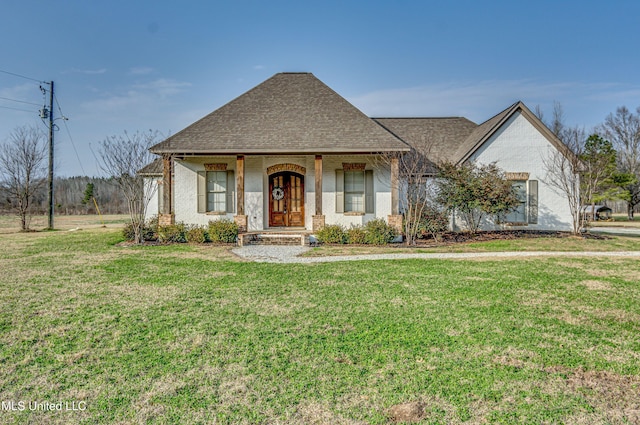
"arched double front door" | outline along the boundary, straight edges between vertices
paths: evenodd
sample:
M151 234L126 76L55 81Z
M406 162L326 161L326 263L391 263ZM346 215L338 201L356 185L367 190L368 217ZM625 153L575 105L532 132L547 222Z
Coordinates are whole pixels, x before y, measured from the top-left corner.
M304 227L304 176L295 172L285 171L269 175L269 227Z

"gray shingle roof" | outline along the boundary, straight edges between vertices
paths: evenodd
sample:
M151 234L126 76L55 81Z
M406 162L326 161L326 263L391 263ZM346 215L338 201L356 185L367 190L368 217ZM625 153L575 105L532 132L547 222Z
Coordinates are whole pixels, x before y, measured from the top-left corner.
M163 173L163 163L161 158L157 158L150 163L145 166L137 172L138 175L145 176L161 176Z
M406 143L415 148L434 162L447 161L457 161L454 155L458 149L472 132L479 126L466 118L458 117L448 117L446 118L374 118L378 123L402 139Z
M401 140L381 127L310 73L279 73L169 138L151 148L152 153L199 154L304 153L339 153L405 151L409 149Z
M424 154L433 162L447 161L455 163L464 162L516 112L520 111L551 143L563 153L567 155L567 148L522 102L518 101L486 121L478 125L464 118L375 118L377 122L396 135L406 143Z

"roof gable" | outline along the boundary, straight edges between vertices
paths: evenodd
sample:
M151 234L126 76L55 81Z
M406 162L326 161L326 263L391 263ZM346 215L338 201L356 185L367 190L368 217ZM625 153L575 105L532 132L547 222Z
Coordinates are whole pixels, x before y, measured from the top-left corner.
M519 101L478 126L459 147L455 154L456 162L461 163L466 161L494 134L518 111L558 150L565 155L569 154L568 148L563 143L556 135L551 132L541 120L531 112L523 102Z
M153 153L200 154L241 153L341 153L399 151L408 151L408 146L392 134L385 130L310 73L279 73L169 138L151 148Z

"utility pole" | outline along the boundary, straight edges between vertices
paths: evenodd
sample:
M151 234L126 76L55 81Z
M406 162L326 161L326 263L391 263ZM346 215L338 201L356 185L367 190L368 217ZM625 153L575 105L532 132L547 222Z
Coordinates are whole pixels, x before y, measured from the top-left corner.
M49 163L48 186L48 199L49 203L48 216L48 228L52 230L54 229L54 116L53 118L54 112L53 104L54 98L54 83L52 80L50 83L49 112Z

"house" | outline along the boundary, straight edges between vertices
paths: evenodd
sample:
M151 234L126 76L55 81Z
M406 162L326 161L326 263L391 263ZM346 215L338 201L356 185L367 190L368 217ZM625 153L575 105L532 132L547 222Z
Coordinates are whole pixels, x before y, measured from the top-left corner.
M571 216L566 199L544 184L544 159L561 147L561 143L520 101L480 125L463 118L369 118L310 73L279 73L174 135L152 147L150 151L162 157L141 171L147 183L159 187L147 215L158 213L160 223L168 224L176 220L194 224L206 224L211 220L226 218L236 221L242 232L279 228L293 228L315 231L327 224L361 225L374 218L383 218L400 230L402 222L398 163L394 160L385 165L375 159L382 153L402 153L414 148L425 151L432 160L497 162L517 188L522 204L507 218L508 224L517 228L570 230Z
M520 203L514 211L508 214L500 225L487 222L481 227L486 230L503 229L554 230L571 231L573 221L566 194L560 193L548 183L547 165L552 161L553 156L567 150L560 140L521 102L516 102L490 119L478 125L465 118L379 118L375 120L410 145L421 151L434 162L446 161L458 164L471 161L481 164L495 163L504 171L516 190Z

